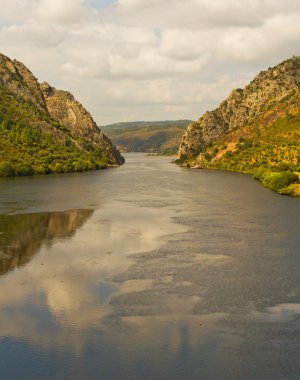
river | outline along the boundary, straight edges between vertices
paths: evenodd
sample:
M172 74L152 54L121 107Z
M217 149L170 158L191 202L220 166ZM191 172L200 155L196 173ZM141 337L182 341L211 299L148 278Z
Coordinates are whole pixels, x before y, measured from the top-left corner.
M126 379L149 380L203 379L222 380L258 380L300 379L300 200L276 194L263 187L249 176L235 173L186 169L170 164L170 157L152 157L134 153L126 155L126 164L118 168L93 172L0 180L0 378L7 380L62 380Z

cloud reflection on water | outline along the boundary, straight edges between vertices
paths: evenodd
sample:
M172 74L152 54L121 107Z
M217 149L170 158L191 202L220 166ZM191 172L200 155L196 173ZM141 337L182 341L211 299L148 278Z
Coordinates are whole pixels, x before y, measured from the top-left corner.
M2 311L0 318L0 336L8 336L38 344L55 347L65 345L77 351L87 338L90 330L105 329L105 319L114 313L110 300L115 295L142 291L152 286L153 279L141 280L131 280L118 284L111 281L112 277L127 270L132 262L131 255L156 249L163 243L163 236L173 233L183 232L186 228L176 224L171 219L172 211L166 210L159 214L153 208L141 207L127 202L114 202L97 211L87 210L74 210L70 212L31 214L12 216L9 224L13 238L18 235L22 241L22 245L14 241L12 257L18 256L17 262L28 263L20 269L2 278L2 288L11 290L0 294L0 307ZM5 230L2 248L6 254L11 252L12 246ZM10 265L9 270L15 268ZM13 223L16 219L19 223ZM7 257L3 257L4 263Z

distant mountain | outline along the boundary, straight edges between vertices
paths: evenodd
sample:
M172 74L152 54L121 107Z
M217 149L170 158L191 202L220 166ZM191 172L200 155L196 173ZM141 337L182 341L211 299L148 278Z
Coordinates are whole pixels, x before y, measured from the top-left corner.
M65 172L80 171L123 164L124 159L110 141L97 126L92 117L87 111L69 92L57 90L46 83L40 84L30 71L20 62L10 59L0 53L0 176L28 175L40 173Z
M300 57L294 57L272 68L262 72L243 89L233 90L226 100L222 102L217 109L207 112L196 122L189 124L180 144L177 162L182 165L203 168L221 169L252 173L264 186L283 194L300 195L299 175L300 169Z
M143 152L165 154L176 154L183 134L186 128L191 122L190 120L180 120L178 121L158 121L152 122L142 121L118 123L101 127L117 147L124 152Z

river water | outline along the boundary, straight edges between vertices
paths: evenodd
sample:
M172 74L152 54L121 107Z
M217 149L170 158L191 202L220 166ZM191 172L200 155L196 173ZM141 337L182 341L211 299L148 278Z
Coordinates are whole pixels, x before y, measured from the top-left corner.
M187 170L171 164L168 157L148 157L142 154L126 154L126 165L116 169L84 173L0 180L0 379L48 380L49 379L88 380L99 379L134 380L167 379L258 380L300 379L300 199L280 196L266 189L247 175L214 171Z

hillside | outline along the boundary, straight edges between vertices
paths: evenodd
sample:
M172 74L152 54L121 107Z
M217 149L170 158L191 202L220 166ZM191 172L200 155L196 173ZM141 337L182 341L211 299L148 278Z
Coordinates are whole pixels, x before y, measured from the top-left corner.
M298 175L300 170L300 57L295 57L258 74L252 82L243 89L233 90L226 100L216 109L206 113L196 122L189 125L180 144L177 163L191 167L228 170L251 173L265 186L282 194L300 195L300 188Z
M90 115L85 109L69 92L57 90L46 83L40 84L30 71L21 63L0 54L0 176L7 176L41 174L57 172L69 172L95 169L123 164L124 160L120 153L98 127Z
M117 147L124 152L143 152L165 154L176 154L183 134L186 128L191 121L189 120L180 120L178 121L163 121L149 122L143 121L113 124L101 127Z

